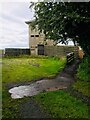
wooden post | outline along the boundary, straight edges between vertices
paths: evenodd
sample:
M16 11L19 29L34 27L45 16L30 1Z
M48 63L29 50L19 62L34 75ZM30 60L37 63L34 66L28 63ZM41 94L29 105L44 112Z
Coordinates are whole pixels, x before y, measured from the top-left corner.
M67 64L69 64L73 62L74 60L74 53L72 52L70 53L68 53L67 56Z

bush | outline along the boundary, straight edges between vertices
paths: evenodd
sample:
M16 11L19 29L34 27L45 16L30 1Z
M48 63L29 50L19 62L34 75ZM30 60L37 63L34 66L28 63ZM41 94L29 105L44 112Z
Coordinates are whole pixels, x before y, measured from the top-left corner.
M81 80L88 81L90 77L90 72L89 68L90 70L89 66L89 62L90 58L89 57L85 57L82 61L80 65L79 66L78 70L77 71L77 77Z

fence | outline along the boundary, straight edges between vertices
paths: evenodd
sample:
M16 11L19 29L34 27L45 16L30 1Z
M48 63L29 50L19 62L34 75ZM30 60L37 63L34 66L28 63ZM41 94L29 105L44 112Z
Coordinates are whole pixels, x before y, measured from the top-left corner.
M58 56L62 57L63 56L67 56L67 54L73 52L74 53L74 57L77 58L79 57L79 48L76 46L50 46L44 45L46 46L42 45L38 45L37 48L35 48L32 52L32 49L27 49L13 48L6 48L5 51L5 56L12 56L27 55L32 55L33 54L38 55L53 56Z
M30 49L25 49L13 48L6 48L5 51L5 56L13 56L26 55L30 55Z

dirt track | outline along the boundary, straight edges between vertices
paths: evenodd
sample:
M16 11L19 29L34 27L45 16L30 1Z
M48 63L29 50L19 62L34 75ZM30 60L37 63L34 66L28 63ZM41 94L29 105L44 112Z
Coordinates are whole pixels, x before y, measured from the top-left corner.
M58 85L59 87L62 86L61 88L58 89L60 89L66 86L67 87L69 87L72 83L73 85L74 79L74 75L77 65L78 67L79 61L75 61L77 62L75 63L69 67L67 67L55 78L50 80L55 84L55 86L54 84L52 88L51 86L48 90L47 88L47 91L51 90L49 91L57 90L58 88L58 86L57 88L55 82L59 84ZM50 115L47 114L47 112L41 110L40 106L34 101L31 99L25 103L22 105L21 105L20 109L20 113L22 118L50 118Z

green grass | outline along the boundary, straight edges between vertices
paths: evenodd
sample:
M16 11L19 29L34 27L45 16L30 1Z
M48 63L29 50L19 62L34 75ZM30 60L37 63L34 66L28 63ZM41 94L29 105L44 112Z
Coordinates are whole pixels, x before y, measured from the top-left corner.
M1 64L0 67L0 120L2 116L2 81L1 68Z
M16 100L12 99L11 98L10 94L8 92L7 84L14 83L23 82L27 81L26 82L34 80L39 78L46 77L50 77L54 76L60 71L64 68L65 64L65 59L52 58L44 57L39 57L35 58L35 57L32 58L28 56L25 57L24 55L24 57L16 58L9 57L5 58L3 58L3 62L2 75L3 76L2 79L3 86L2 91L3 94L2 95L3 103L2 101L3 107L3 112L2 110L3 116L3 118L18 118L19 116L19 106L25 99L25 98ZM35 66L32 65L37 65L38 63L39 67Z
M78 69L77 70L77 77L81 80L86 81L90 80L90 73L89 68L90 70L89 66L90 68L89 64L89 60L90 58L89 57L85 57L82 61L81 64L80 64Z
M7 85L10 83L15 83L27 81L31 81L42 77L52 77L54 76L60 71L64 68L65 64L65 59L51 58L41 57L33 58L26 56L28 57L12 58L3 58L3 66L2 73L3 79L2 77L3 87L3 94L2 96L3 100L2 105L3 103L3 118L18 118L19 116L19 108L20 104L24 104L22 103L26 101L31 98L30 97L21 99L15 99L17 100L11 99L9 92L8 94L8 90ZM88 109L87 105L82 102L71 96L70 95L70 94L63 91L56 91L52 92L49 92L40 94L33 97L34 100L40 105L42 109L46 110L52 117L71 118L88 118ZM37 64L40 66L38 67L32 65L36 65Z
M80 81L76 81L78 82L75 82L74 86L73 84L74 89L75 89L82 93L82 94L90 97L90 88L89 90L90 83L88 82Z
M74 89L77 90L83 94L83 95L88 96L90 97L90 91L89 87L90 85L90 80L89 82L90 78L89 63L89 59L90 59L89 57L85 57L82 61L81 64L80 64L78 69L77 70L77 80L73 86Z
M51 77L55 76L58 72L59 71L60 71L64 68L65 64L65 58L64 60L60 59L59 61L59 59L51 58L37 58L39 59L35 58L10 58L12 59L7 58L3 58L2 77L3 75L2 80L3 78L3 83L16 82L30 81L41 78L46 77ZM38 66L39 64L39 68Z
M31 98L26 98L28 97L21 99L12 99L8 91L7 87L3 85L3 89L2 94L3 92L2 97L2 117L3 119L1 120L5 120L6 118L11 119L12 119L15 120L13 119L19 120L20 116L20 105L28 101L28 99L29 99Z
M40 94L33 97L40 105L42 109L46 110L51 116L52 114L52 117L59 118L88 118L88 109L87 105L82 102L71 96L70 95L69 93L62 91L55 91L53 92L49 92Z
M2 115L3 119L6 118L15 118L19 116L18 111L19 113L18 109L20 102L20 100L15 100L11 99L10 95L7 88L4 86L3 85L3 89L2 93L3 91L2 98L3 98L2 105Z
M0 115L1 113L1 109L2 97L2 66L1 62L2 64L2 59L0 57Z

